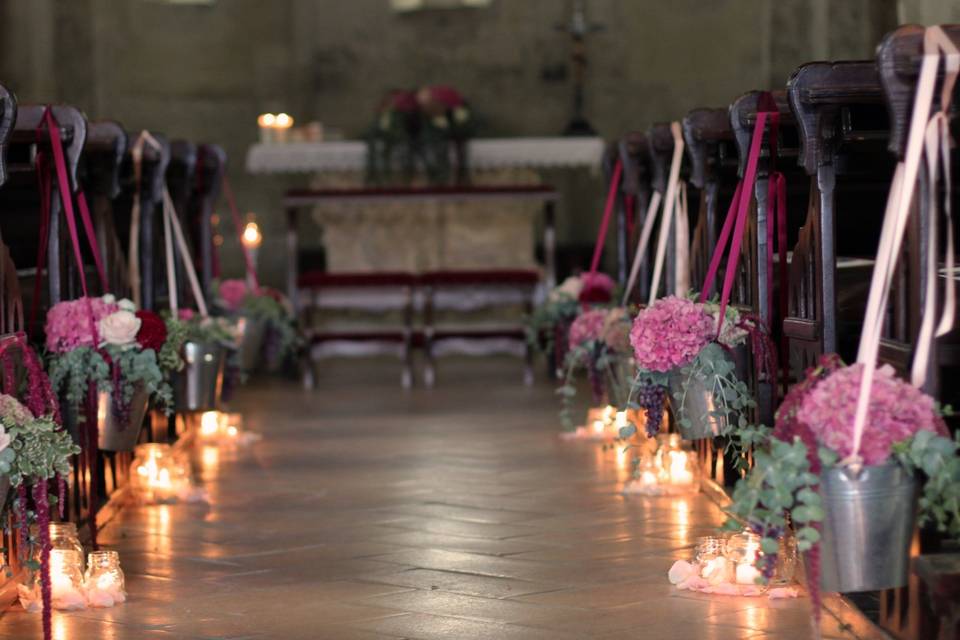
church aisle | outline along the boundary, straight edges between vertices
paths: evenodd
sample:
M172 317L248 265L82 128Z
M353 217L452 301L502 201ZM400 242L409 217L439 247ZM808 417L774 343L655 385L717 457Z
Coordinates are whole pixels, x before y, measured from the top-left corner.
M112 609L53 614L57 640L170 639L372 640L376 638L528 639L791 639L808 637L808 600L775 601L676 592L665 576L674 559L690 557L695 539L710 532L723 516L707 498L622 498L615 490L626 472L594 445L558 441L555 396L549 383L521 387L516 362L487 361L445 366L437 390L400 391L392 368L381 363L337 365L321 378L318 392L305 392L292 382L244 387L236 407L246 413L247 428L263 433L264 440L240 452L198 448L196 461L211 503L127 508L103 532L101 541L119 550L128 579L129 603ZM0 639L39 637L40 618L13 607L0 618ZM825 637L854 638L827 615Z

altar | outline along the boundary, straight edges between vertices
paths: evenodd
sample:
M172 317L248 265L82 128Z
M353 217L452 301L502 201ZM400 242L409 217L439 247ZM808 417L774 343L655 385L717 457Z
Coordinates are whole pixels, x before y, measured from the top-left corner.
M490 268L507 269L528 269L536 266L537 228L550 233L550 221L541 219L542 203L528 198L418 198L414 201L379 197L368 199L354 197L322 200L312 204L309 213L321 230L328 272L360 272L401 271L419 273L433 270ZM605 144L599 137L522 137L474 139L467 145L470 187L512 188L542 186L541 170L566 168L596 172L600 168ZM263 143L250 147L245 164L251 174L308 174L306 187L316 190L364 188L368 146L361 140L354 141ZM427 186L416 181L412 187Z

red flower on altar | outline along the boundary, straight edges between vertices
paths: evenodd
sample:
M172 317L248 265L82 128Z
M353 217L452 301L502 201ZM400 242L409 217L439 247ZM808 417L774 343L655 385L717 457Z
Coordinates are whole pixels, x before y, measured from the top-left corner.
M465 101L462 95L452 87L444 85L426 86L420 90L417 95L417 99L420 104L425 106L431 103L436 103L441 105L447 109L453 109L464 105Z
M140 319L141 325L136 337L137 343L144 349L151 349L158 353L167 340L167 328L165 323L160 316L155 313L150 311L140 310L135 313L136 317Z
M387 111L391 110L403 113L412 113L418 111L418 102L416 92L405 90L391 90L387 95L380 107L380 111Z

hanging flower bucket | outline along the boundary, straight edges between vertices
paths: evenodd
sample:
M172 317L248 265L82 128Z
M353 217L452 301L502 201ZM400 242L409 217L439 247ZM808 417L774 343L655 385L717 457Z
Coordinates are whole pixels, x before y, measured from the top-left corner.
M175 402L177 410L182 412L216 410L219 405L223 382L225 352L222 345L214 342L204 343L188 341L183 346L184 369L176 375L175 394Z
M674 410L684 418L677 421L677 429L685 441L712 437L730 432L738 417L725 406L718 406L718 400L723 398L726 371L732 371L735 377L730 380L741 381L747 379L746 369L747 353L745 344L740 344L723 352L715 350L719 361L713 364L709 372L701 368L686 368L672 370L668 379L668 386Z
M98 425L98 445L100 450L117 452L133 450L139 438L149 401L150 394L143 384L137 384L133 395L127 407L125 416L119 415L113 401L113 392L102 391L98 393L97 413Z
M239 346L238 350L240 367L242 371L247 373L256 370L260 364L267 324L265 320L261 318L243 316L238 319L238 330L240 334Z
M821 586L825 591L846 592L871 591L905 586L909 573L909 549L915 526L918 500L916 480L899 464L891 462L882 465L865 467L857 477L844 468L832 468L823 472L820 478L820 489L825 517L822 523L820 560Z

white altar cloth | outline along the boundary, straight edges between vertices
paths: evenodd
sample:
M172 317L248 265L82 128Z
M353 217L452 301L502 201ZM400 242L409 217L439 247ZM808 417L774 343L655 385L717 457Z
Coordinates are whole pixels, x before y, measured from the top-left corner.
M469 166L472 171L511 168L584 168L597 171L601 165L605 142L600 137L516 137L512 138L480 138L469 142ZM246 157L246 171L255 174L288 173L350 172L363 171L366 166L366 143L358 140L333 142L309 142L258 144L251 146Z

